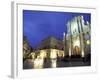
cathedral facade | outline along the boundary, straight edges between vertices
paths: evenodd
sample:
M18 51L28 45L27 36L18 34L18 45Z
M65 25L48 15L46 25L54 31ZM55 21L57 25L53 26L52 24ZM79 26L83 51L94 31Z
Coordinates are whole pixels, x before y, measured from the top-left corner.
M89 22L84 20L84 17L82 16L77 16L79 17L74 17L73 19L68 22L66 26L67 26L67 33L64 33L64 51L66 55L70 56L74 55L78 55L82 57L84 57L89 54L91 53L91 26Z

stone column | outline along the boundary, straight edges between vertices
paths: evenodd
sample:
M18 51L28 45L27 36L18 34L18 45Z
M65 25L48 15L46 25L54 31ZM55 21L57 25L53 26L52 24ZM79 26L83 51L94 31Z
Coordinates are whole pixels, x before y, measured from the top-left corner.
M80 42L81 53L81 57L84 57L85 53L84 52L84 42L83 29L84 23L83 16L79 16L77 20L79 32Z
M69 21L67 25L68 27L68 41L69 53L69 57L71 57L72 51L72 46L71 33L71 23Z
M63 35L63 39L64 51L64 56L66 53L66 33L64 31Z

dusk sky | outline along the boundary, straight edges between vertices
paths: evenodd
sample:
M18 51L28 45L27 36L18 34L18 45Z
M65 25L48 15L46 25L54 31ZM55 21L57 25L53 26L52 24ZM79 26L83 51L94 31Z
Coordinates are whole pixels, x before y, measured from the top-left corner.
M39 11L27 10L23 10L23 37L24 35L27 39L30 46L34 48L35 47L36 47L40 44L41 40L42 40L48 37L49 36L53 36L58 38L62 40L63 38L63 32L67 32L67 25L66 27L67 22L77 16L83 15L81 16L83 16L85 21L89 21L90 23L91 15L88 13L75 13L63 12L59 12L43 11Z

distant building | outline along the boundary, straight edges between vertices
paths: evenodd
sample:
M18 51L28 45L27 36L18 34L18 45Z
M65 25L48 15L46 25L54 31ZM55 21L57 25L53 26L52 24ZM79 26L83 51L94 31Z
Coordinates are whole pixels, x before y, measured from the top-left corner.
M79 56L84 57L86 55L91 53L91 26L89 22L85 22L83 16L80 16L76 17L71 20L67 23L67 33L64 33L64 50L67 56L68 55L70 56L75 55L81 55Z

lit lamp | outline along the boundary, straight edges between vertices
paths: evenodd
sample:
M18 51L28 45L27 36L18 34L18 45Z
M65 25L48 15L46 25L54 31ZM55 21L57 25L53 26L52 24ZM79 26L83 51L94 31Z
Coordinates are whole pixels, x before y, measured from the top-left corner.
M86 43L88 45L90 45L90 40L87 40Z

